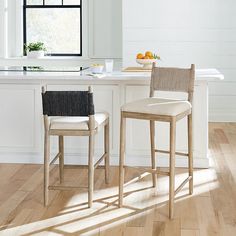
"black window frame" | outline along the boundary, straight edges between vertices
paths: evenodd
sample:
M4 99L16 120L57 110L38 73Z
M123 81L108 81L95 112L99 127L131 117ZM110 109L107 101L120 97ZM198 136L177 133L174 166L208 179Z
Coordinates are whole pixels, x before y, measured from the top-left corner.
M64 4L63 0L61 0L61 5L49 5L45 4L45 0L41 0L43 4L39 5L35 5L27 4L27 0L23 0L23 42L25 46L27 43L27 28L26 30L27 24L27 15L26 11L31 8L35 9L39 8L43 9L52 8L79 8L80 10L80 53L51 53L46 55L55 56L82 56L82 15L82 0L80 0L80 5L64 5ZM25 56L26 54L26 53L24 49L23 50Z

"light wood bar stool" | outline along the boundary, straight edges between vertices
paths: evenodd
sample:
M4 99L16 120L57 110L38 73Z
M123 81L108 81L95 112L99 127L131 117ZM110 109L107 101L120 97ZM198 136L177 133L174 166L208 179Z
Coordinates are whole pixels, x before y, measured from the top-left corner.
M64 136L89 136L88 165L88 206L92 208L94 183L94 171L103 160L105 161L105 182L109 183L109 116L107 112L99 113L94 112L93 94L90 86L87 91L46 91L42 87L42 100L43 104L44 126L45 133L44 138L44 206L48 205L49 190L67 190L81 188L77 186L67 186L63 185L64 181ZM100 159L94 164L94 139L96 135L101 127L104 127L104 153ZM56 185L49 185L49 179L50 165L55 163L59 158L59 170L60 184ZM59 152L51 162L50 159L50 136L58 136L59 142Z
M121 107L120 139L120 152L119 175L119 207L122 207L123 203L124 174L125 168L125 153L126 119L129 118L135 119L150 120L151 157L151 168L144 168L145 172L148 172L152 174L153 182L153 186L156 187L156 178L157 174L169 176L169 217L173 219L174 209L174 196L182 189L185 184L189 182L189 194L193 194L193 159L192 124L192 104L194 84L195 74L195 66L192 64L190 69L171 68L164 68L156 67L155 62L152 69L150 89L150 97L148 98L128 103ZM170 150L159 150L155 149L155 121L168 122L170 125ZM188 153L176 152L176 122L187 116L188 123ZM175 191L175 155L180 155L188 157L188 177ZM188 94L188 101L168 99L158 97L154 97L154 92L156 91L184 92ZM156 167L155 158L155 154L156 152L169 154L169 172L158 171Z

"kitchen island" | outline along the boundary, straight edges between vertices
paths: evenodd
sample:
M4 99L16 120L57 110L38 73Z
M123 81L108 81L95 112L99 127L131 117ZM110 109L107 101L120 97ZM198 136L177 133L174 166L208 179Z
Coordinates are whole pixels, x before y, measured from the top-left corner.
M48 90L86 90L89 84L93 86L95 107L96 111L104 110L110 113L111 121L111 164L118 165L119 147L119 126L120 106L124 103L149 96L150 73L113 72L112 74L103 75L98 78L90 75L86 71L80 72L32 72L0 71L0 163L43 163L43 126L41 96L41 87L46 86ZM193 106L193 128L194 150L194 167L206 168L209 166L208 149L208 80L221 80L225 77L215 69L205 69L203 70L196 70L196 76ZM131 120L127 123L127 164L137 166L150 165L149 121ZM65 139L65 157L66 163L73 164L87 164L87 142L86 137L69 137ZM156 143L159 149L168 149L169 145L168 141L169 139L168 124L160 122L156 124ZM177 151L182 152L187 152L187 133L186 118L177 123ZM102 133L96 139L96 145L95 154L97 158L103 152L103 144ZM158 154L157 159L158 166L168 166L168 159L165 154ZM184 98L182 93L173 94L160 92L159 96L166 96L169 98ZM186 166L188 159L178 156L176 158L176 166ZM56 137L52 139L52 155L56 153L57 143Z

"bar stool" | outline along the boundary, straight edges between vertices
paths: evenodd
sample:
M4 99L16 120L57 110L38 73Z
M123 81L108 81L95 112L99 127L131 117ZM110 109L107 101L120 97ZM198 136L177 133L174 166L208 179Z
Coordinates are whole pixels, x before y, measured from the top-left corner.
M152 173L153 188L156 186L156 178L157 174L169 176L169 218L173 218L174 210L174 197L183 187L187 183L189 183L189 194L193 194L193 155L192 132L192 104L195 74L195 66L192 64L190 69L171 68L164 68L156 67L155 62L152 68L150 88L150 97L148 98L128 103L121 107L120 140L120 152L119 175L119 207L122 207L123 203L124 174L125 149L125 134L126 130L125 126L127 118L135 119L150 120L150 130L151 152L151 168L144 168L145 172ZM155 121L168 122L170 125L170 151L155 149ZM188 153L176 152L176 122L187 116L188 123ZM188 177L175 191L175 154L189 157L188 158ZM154 92L156 91L184 92L188 94L188 101L168 99L158 97L154 97ZM169 172L158 171L156 168L155 157L156 152L169 154Z
M94 170L104 159L105 163L105 182L109 183L109 117L108 113L95 113L94 111L93 94L90 86L87 91L46 91L42 87L42 97L44 121L44 128L45 132L44 139L44 205L48 206L48 199L49 195L48 190L67 190L80 188L77 186L67 186L63 185L64 181L64 136L89 136L88 165L88 206L92 208L94 183ZM104 127L104 153L100 159L94 164L94 139L96 135L101 127ZM59 174L60 184L56 185L49 185L49 166L55 163L59 158ZM50 163L50 136L58 136L59 144L59 152Z

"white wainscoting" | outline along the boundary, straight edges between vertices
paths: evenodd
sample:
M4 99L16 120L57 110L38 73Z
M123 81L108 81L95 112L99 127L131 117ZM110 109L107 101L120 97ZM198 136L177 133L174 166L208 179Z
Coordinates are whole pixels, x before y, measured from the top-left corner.
M1 109L0 116L0 128L1 132L0 139L0 150L3 152L39 152L42 146L41 143L41 138L40 136L42 127L41 122L41 110L40 108L41 100L39 96L40 93L39 86L31 85L14 85L10 84L6 85L2 84L0 86L0 105Z
M236 103L231 102L236 100L236 16L235 12L236 4L235 0L230 0L226 2L219 0L205 0L195 1L181 0L177 1L165 0L123 0L123 62L124 66L130 66L135 64L135 57L138 52L143 52L150 50L158 53L163 60L158 63L162 66L188 66L192 63L196 64L197 68L216 68L222 72L225 76L225 80L220 83L214 82L209 84L210 88L209 93L209 117L210 121L236 121Z

